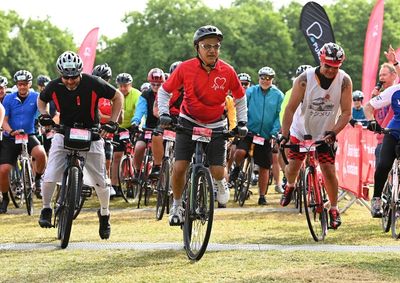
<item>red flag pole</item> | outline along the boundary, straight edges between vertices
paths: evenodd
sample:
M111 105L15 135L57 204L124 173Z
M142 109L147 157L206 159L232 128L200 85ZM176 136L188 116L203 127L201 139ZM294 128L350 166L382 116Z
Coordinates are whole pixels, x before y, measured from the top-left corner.
M376 83L376 76L378 71L379 59L381 44L383 24L384 6L384 0L378 0L371 13L370 18L367 29L365 42L364 45L364 56L362 78L362 90L364 94L365 101L369 101L371 97L371 93Z
M83 73L91 74L93 68L96 55L96 52L98 37L99 28L97 27L91 30L86 36L81 45L78 52L83 62Z

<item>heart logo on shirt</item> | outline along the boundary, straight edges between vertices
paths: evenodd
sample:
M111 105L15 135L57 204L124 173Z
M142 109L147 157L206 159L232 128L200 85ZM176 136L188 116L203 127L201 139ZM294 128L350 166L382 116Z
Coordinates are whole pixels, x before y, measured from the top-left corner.
M219 90L218 89L224 90L225 88L226 78L224 78L216 77L214 80L214 85L211 87L215 90Z

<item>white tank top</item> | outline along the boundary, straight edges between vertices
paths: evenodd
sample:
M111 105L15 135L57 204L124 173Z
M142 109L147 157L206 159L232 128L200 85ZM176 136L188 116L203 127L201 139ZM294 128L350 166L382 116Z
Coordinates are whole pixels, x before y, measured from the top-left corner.
M298 107L295 112L290 130L290 134L300 140L304 140L304 135L311 135L313 140L320 140L324 135L325 131L330 131L334 127L341 112L340 109L341 91L343 79L345 75L344 71L340 70L327 90L323 89L319 84L315 72L316 68L311 68L306 70L307 80L307 84L303 101Z

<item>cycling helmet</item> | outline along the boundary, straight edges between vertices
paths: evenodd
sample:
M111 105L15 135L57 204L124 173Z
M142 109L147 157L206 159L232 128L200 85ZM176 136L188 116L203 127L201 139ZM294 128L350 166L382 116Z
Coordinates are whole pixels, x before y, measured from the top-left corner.
M163 83L165 80L165 75L163 71L161 69L157 68L154 68L150 70L148 74L147 79L150 83Z
M335 43L329 42L331 43L325 43L320 50L319 54L320 62L328 65L334 67L340 67L345 59L345 55L344 50L340 46Z
M62 75L60 76L72 77L80 75L82 71L83 67L83 63L80 57L75 53L71 51L67 51L62 54L61 54L57 60L56 65L58 72Z
M132 83L133 79L131 75L127 73L121 73L117 75L116 79L116 83L119 84L127 84Z
M352 96L353 100L363 100L364 96L362 91L358 90L354 90L356 91L353 91Z
M170 75L171 74L166 72L164 73L165 81L169 78Z
M49 83L47 82L50 82L50 78L47 76L43 75L39 75L37 78L37 85L45 87L43 86L45 86Z
M6 77L0 76L0 86L2 87L6 87L8 83L8 81Z
M194 34L193 38L193 42L195 46L199 43L198 42L205 38L210 37L217 37L221 42L223 39L223 35L221 31L216 27L211 25L207 25L199 28Z
M16 72L13 77L14 82L22 81L26 81L31 82L33 78L32 74L29 71L25 70L20 70Z
M103 64L95 66L92 72L92 75L100 77L105 80L107 81L108 80L112 77L112 71L110 67L109 67L107 63Z
M240 81L244 81L251 82L251 76L249 74L245 73L240 73L239 72L238 77Z
M177 68L180 63L182 63L182 61L177 61L173 63L172 63L169 68L169 72L171 75L176 68Z
M297 77L305 71L310 68L312 68L312 66L310 65L300 65L296 70L296 77Z
M142 84L140 88L140 91L143 92L150 89L151 85L150 83L146 82Z
M272 76L272 77L275 76L275 72L272 68L268 67L263 67L258 71L258 75L261 76L261 75Z

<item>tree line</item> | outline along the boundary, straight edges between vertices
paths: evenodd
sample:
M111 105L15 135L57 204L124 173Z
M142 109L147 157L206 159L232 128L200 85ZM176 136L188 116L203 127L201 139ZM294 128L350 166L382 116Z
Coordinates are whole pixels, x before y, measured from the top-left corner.
M257 70L263 66L271 66L276 72L276 84L284 91L290 88L296 67L302 64L316 65L299 27L299 22L302 5L295 1L277 10L269 0L236 0L227 8L211 9L199 0L149 0L146 9L142 12L127 12L123 20L128 31L116 38L111 39L101 36L95 65L106 62L112 67L114 76L119 73L126 72L132 74L136 88L146 81L147 72L156 66L167 72L171 63L178 60L182 61L195 56L192 40L195 30L202 25L213 24L223 32L224 36L220 57L232 65L237 72L247 72L252 76L253 82L257 83ZM65 50L76 50L80 47L74 45L72 34L53 25L50 20L24 20L14 11L8 13L0 10L0 74L11 79L14 72L20 69L27 69L35 75L46 74L53 78L57 76L55 65L56 58ZM332 4L324 6L332 24L336 40L345 50L347 58L342 68L353 78L354 89L361 89L362 64L365 34L370 14L376 1L360 0L338 0ZM383 53L391 43L395 48L400 47L400 32L396 25L397 17L397 9L400 5L400 0L386 0L380 63L386 62Z

